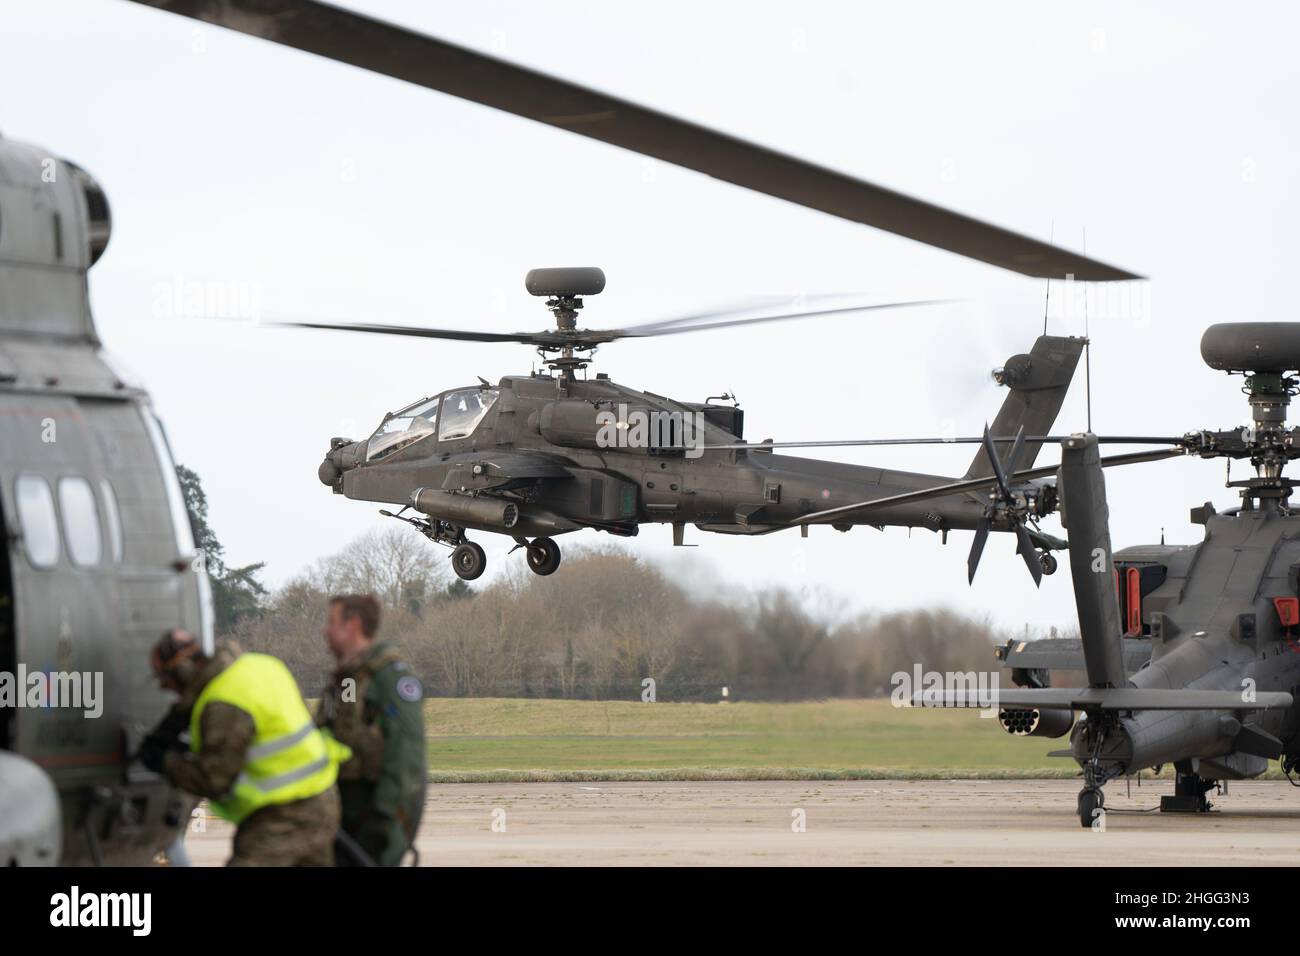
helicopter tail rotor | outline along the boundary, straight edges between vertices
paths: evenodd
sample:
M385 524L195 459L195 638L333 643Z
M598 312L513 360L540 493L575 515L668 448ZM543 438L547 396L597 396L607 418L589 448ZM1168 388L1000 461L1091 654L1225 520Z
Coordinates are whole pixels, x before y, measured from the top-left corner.
M1022 557L1036 585L1040 586L1043 570L1038 551L1024 525L1029 516L1024 500L1016 495L1008 478L1008 474L1015 474L1025 448L1025 434L1023 425L1019 428L1005 462L999 457L989 426L985 424L982 444L996 483L990 495L991 500L984 517L977 527L968 560L968 583L972 583L984 548L995 521L1000 521L1010 525L1017 538L1017 553Z

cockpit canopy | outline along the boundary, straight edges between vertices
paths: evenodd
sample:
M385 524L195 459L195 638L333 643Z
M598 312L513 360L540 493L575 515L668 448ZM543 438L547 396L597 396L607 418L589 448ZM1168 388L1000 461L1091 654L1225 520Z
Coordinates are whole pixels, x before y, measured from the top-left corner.
M418 441L437 435L437 441L449 441L466 438L472 435L497 400L500 391L496 388L473 387L450 391L433 398L424 398L394 413L386 419L372 435L366 447L366 460L371 462L388 457Z

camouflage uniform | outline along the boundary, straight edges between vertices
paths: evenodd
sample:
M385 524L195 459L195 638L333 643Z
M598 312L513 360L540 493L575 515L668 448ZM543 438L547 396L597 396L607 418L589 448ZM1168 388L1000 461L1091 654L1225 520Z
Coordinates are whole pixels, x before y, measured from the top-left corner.
M421 684L394 648L378 641L355 659L343 662L335 672L333 683L323 691L316 715L317 725L329 728L337 740L351 748L354 756L339 769L339 787L342 803L342 827L378 865L397 866L415 837L423 808L427 778Z
M306 799L265 806L252 813L238 825L229 866L333 866L333 838L340 821L340 803L336 788L332 788ZM196 795L216 799L226 794L245 765L245 754L255 735L254 719L245 710L223 701L212 701L203 710L200 727L202 746L200 752L174 751L166 756L163 772L176 787ZM240 655L239 647L232 642L219 647L214 655L182 690L176 709L188 715L203 689Z

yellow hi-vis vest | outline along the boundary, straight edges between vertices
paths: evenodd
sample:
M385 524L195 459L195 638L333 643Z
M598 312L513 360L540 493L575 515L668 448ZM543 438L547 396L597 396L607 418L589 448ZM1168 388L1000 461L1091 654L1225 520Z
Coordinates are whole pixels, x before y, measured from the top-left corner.
M290 671L279 659L268 655L244 652L210 682L195 701L190 721L190 744L193 752L201 751L201 717L208 703L224 701L251 714L255 729L254 738L245 753L246 764L227 794L209 803L218 816L237 824L260 807L308 798L329 789L336 781L338 766L352 755L350 749L316 728Z

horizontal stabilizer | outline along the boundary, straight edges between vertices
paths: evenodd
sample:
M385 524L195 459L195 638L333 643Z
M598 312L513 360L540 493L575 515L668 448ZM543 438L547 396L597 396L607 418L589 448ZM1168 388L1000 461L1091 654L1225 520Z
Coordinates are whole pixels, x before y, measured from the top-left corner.
M1047 687L991 691L986 695L977 691L959 692L920 692L913 696L913 706L958 708L1015 707L1053 709L1129 711L1150 710L1240 710L1251 711L1290 707L1293 701L1292 694L1284 692L1257 692L1245 700L1243 692L1193 689L1101 688L1055 688Z

